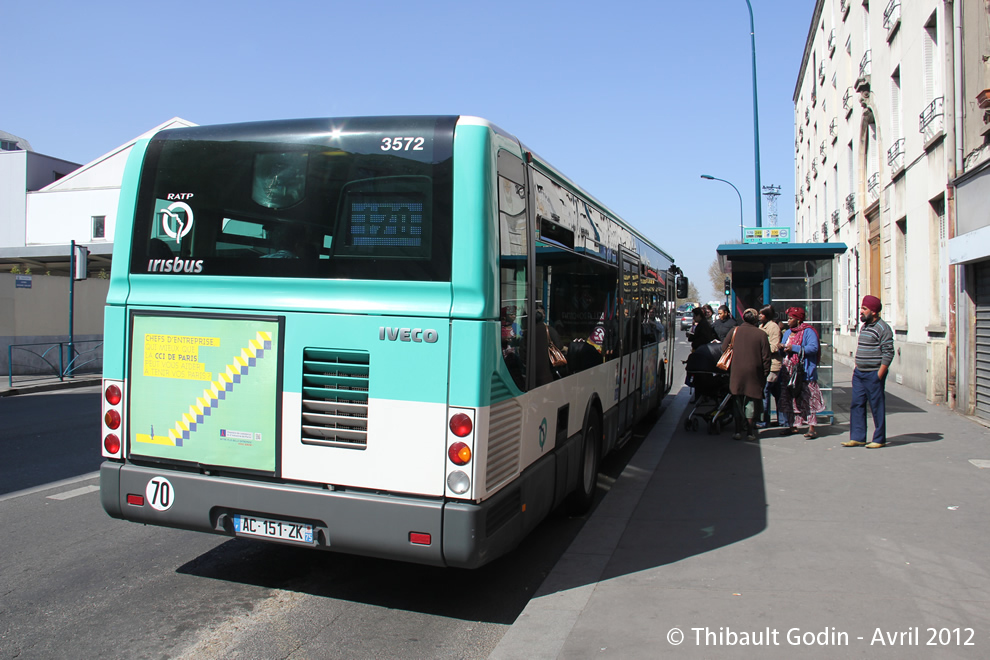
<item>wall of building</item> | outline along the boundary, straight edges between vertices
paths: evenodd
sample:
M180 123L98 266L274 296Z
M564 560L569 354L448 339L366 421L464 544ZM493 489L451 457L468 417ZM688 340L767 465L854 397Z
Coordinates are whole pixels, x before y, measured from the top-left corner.
M948 297L947 256L943 209L950 175L949 160L952 152L950 103L945 98L952 73L947 54L947 18L942 0L871 4L848 0L818 0L810 28L802 69L795 90L795 237L800 242L841 241L851 248L835 260L836 353L850 357L855 351L859 301L867 293L879 296L885 305L883 315L895 331L896 357L891 374L936 401L946 390L945 346L947 327L941 301ZM872 216L879 231L877 257L871 256L870 233Z
M25 245L26 191L27 151L0 151L0 247L21 247Z
M42 373L49 367L37 356L58 342L67 342L69 337L69 278L38 275L31 275L31 288L16 288L17 275L0 272L0 374L9 375L8 350L11 344L40 343L44 345L15 349L12 353L15 374ZM73 313L74 341L79 342L78 350L93 349L103 336L103 312L110 280L88 279L74 283L74 309Z
M94 242L92 222L92 216L105 216L105 236L102 240L112 243L120 189L116 187L112 188L69 190L48 190L29 193L27 197L27 211L31 220L26 232L27 245L50 244L63 244L75 239L76 243L89 243Z

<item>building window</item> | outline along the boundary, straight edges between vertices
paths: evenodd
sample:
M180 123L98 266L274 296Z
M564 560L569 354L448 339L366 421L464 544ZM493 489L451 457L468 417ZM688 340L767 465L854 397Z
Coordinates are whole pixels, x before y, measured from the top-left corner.
M105 216L92 216L92 239L105 239Z
M898 306L898 315L901 327L906 328L908 319L908 291L907 282L908 260L907 225L906 218L902 218L895 223L896 229L896 243L895 248L899 258L897 283L896 284L898 298L900 302Z
M17 143L18 142L6 140L0 140L0 151L15 151L19 150Z

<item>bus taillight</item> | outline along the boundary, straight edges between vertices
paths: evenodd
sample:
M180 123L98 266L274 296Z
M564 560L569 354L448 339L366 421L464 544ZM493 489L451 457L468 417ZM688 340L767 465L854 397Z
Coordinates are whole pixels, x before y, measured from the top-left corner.
M109 454L117 454L120 450L120 439L114 434L108 434L104 439L104 449Z
M110 381L104 378L103 385L104 395L102 429L103 438L102 455L107 458L121 458L122 444L119 433L121 433L124 421L123 381Z
M466 465L471 459L472 455L470 447L462 442L456 442L451 445L448 450L448 456L453 463L460 466Z
M472 419L467 414L459 413L452 416L449 423L450 430L458 437L462 438L470 434L473 429Z
M116 385L112 384L105 389L105 396L106 400L110 405L115 406L120 403L122 396L120 388Z
M106 413L104 418L106 426L112 430L116 430L119 428L121 419L119 412L115 410L111 409Z

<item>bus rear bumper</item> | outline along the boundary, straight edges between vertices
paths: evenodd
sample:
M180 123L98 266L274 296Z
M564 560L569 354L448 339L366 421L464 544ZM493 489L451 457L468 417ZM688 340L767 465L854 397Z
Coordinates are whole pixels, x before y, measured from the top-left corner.
M483 503L474 503L353 491L334 491L314 486L283 484L105 461L100 468L101 504L111 517L135 522L235 537L233 515L244 514L278 521L313 524L313 544L304 544L317 549L431 565L476 568L513 549L524 535L548 512L550 504L545 494L527 493L534 484L552 482L553 461L543 460L517 482ZM157 477L168 479L172 498L170 506L162 512L149 504L148 484ZM141 505L128 503L128 496L145 496ZM519 504L527 499L543 504L526 508ZM429 535L430 544L422 544L423 535ZM421 543L413 543L413 533Z
M445 565L442 553L443 500L349 491L334 491L313 486L274 483L125 464L108 461L102 464L100 471L101 502L111 517L142 523L230 536L234 536L233 515L243 514L292 523L313 524L313 548L432 565ZM171 485L172 504L165 512L154 509L146 495L142 505L128 504L128 495L145 496L149 482L156 477L165 477ZM412 533L421 541L429 534L430 544L412 543Z

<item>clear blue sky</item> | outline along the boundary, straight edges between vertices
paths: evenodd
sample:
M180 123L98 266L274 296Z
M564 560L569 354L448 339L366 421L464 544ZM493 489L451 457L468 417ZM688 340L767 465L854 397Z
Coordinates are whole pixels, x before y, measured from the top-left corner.
M357 2L178 0L167 3L6 0L3 4L4 36L0 43L5 93L0 128L30 141L35 151L85 164L175 115L199 124L301 117L404 114L465 114L485 117L516 136L673 255L705 298L716 297L706 275L718 244L738 237L739 200L728 184L700 179L703 172L733 182L742 194L745 225L754 224L755 206L750 31L746 0L630 2L507 0L500 2L361 0ZM762 185L779 184L778 225L794 226L794 163L793 94L815 0L752 0L756 28Z

